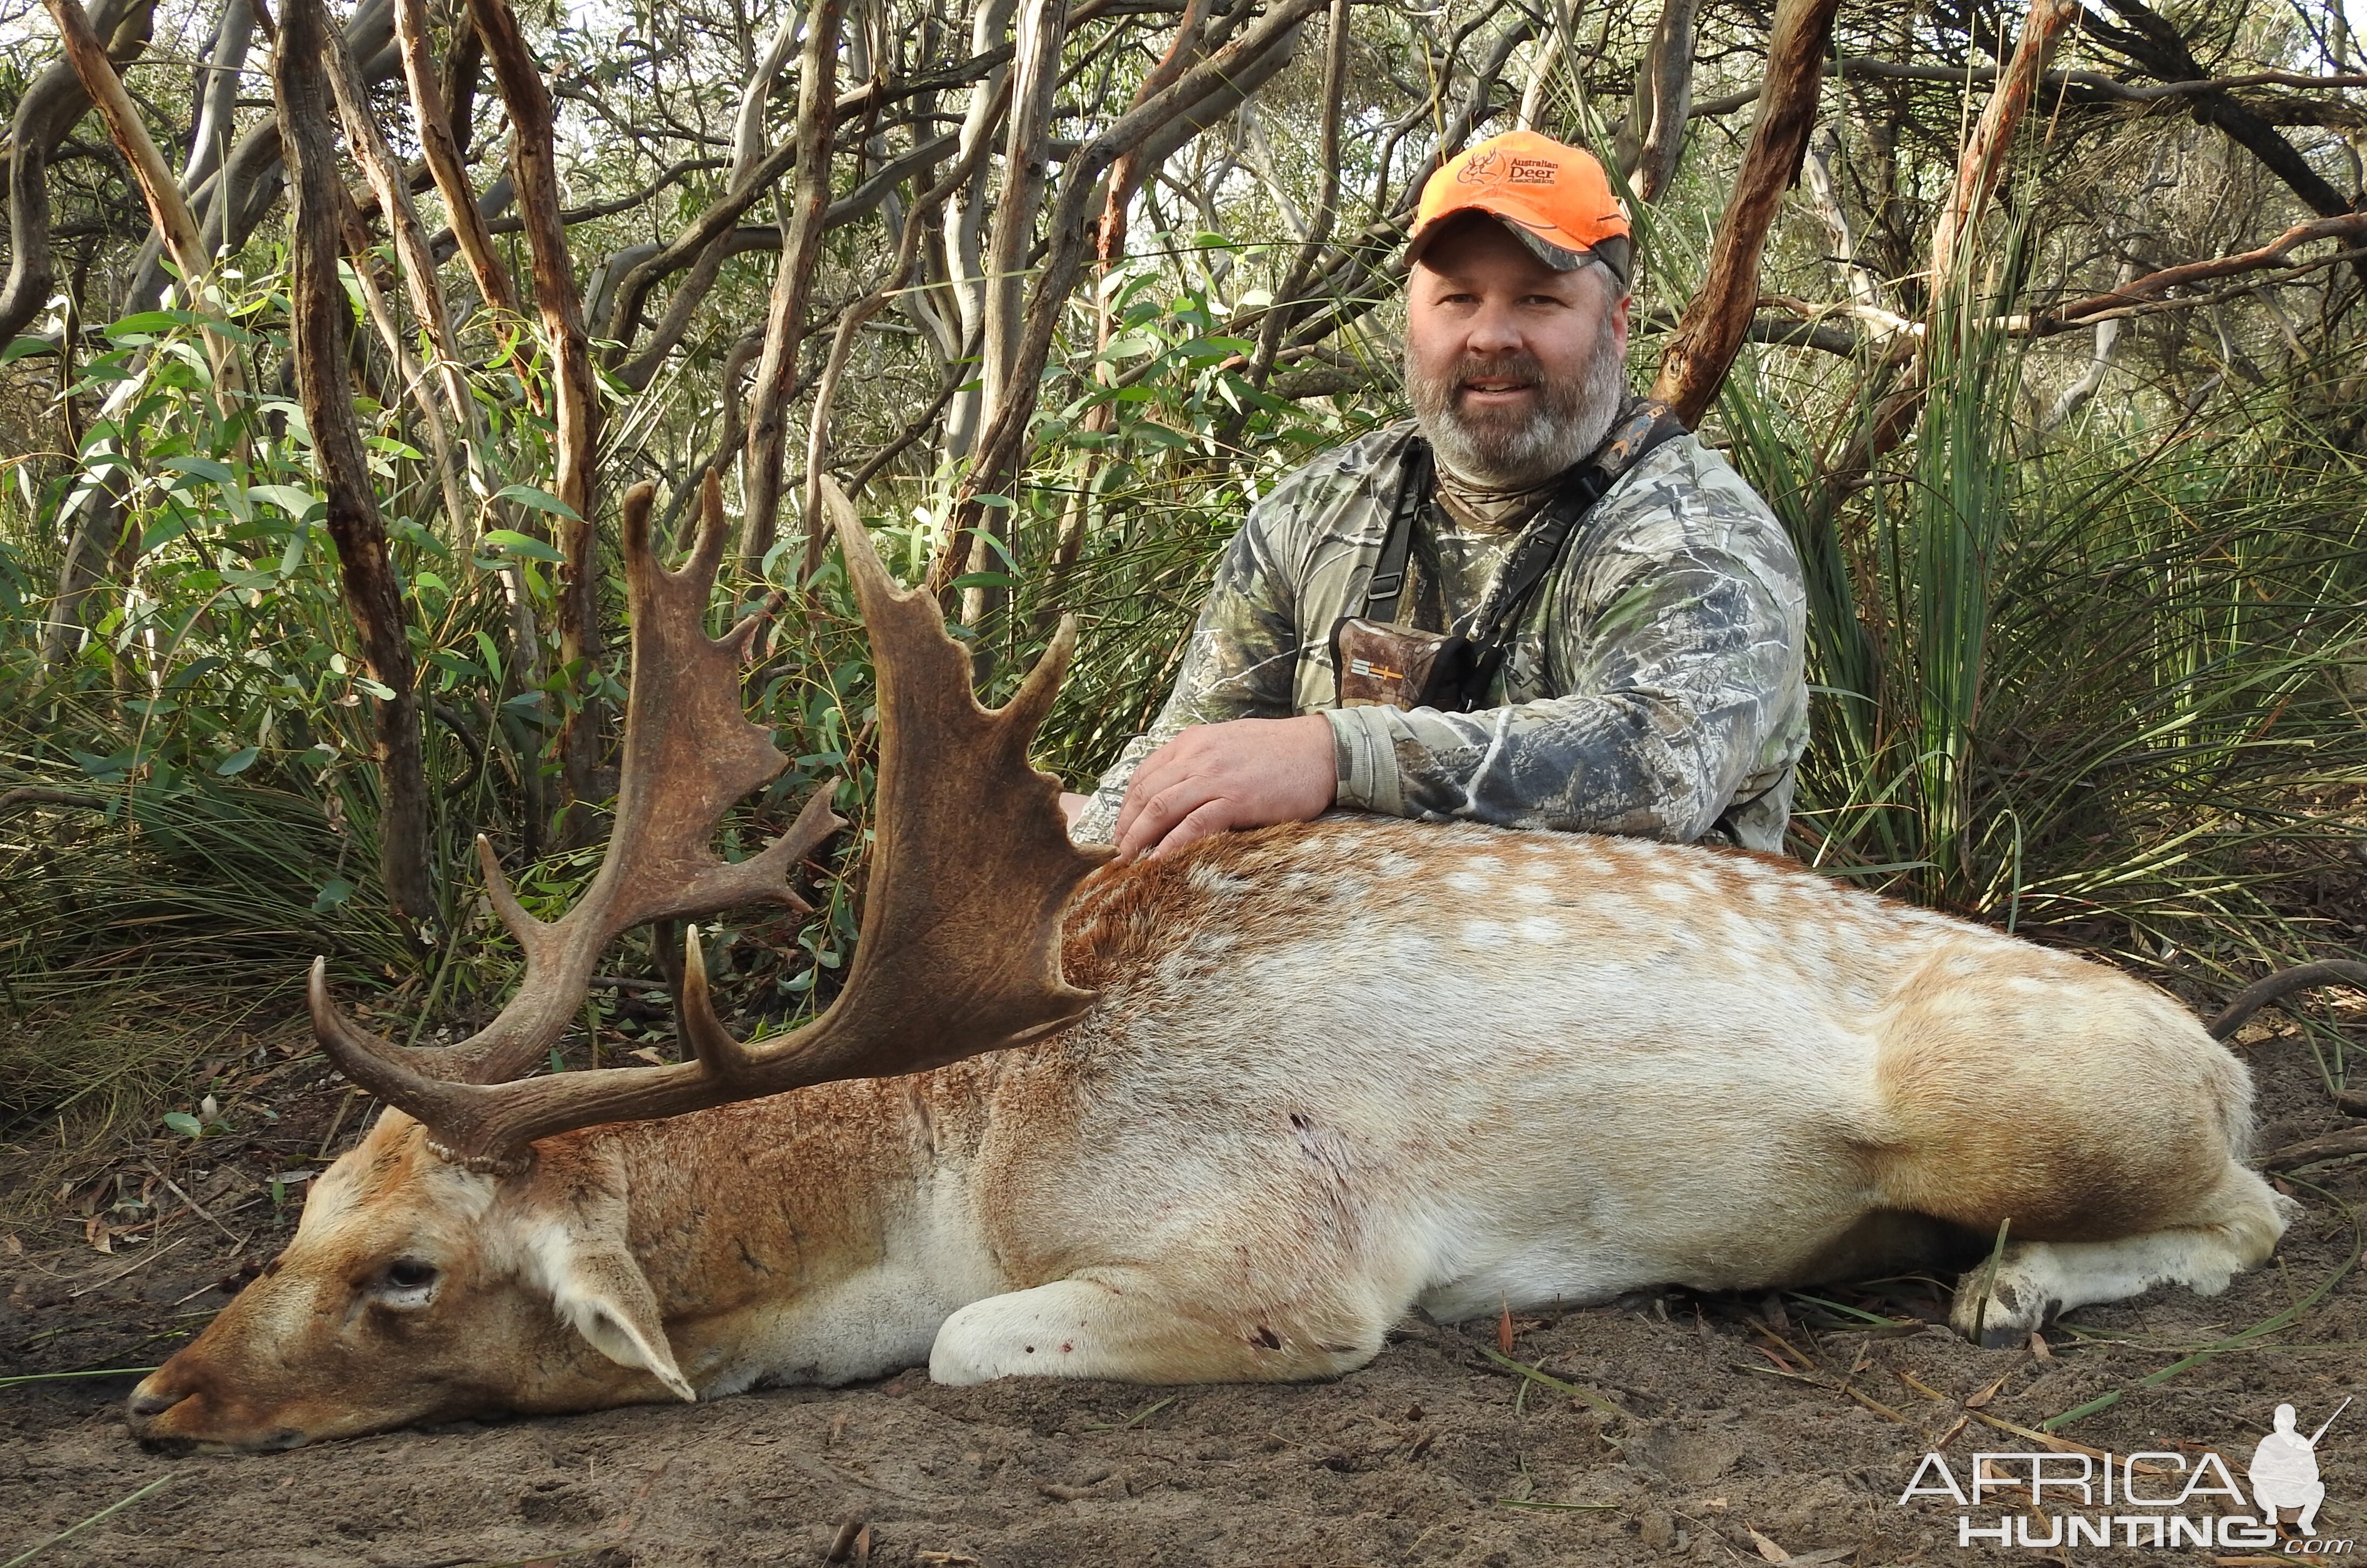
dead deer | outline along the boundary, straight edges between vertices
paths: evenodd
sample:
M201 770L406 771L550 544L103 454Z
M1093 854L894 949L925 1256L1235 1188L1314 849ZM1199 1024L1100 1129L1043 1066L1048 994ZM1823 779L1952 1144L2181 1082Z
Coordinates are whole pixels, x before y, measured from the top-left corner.
M1067 839L1051 780L1025 759L1071 643L1065 629L1006 709L983 711L930 597L896 592L842 496L832 510L877 656L881 734L876 840L860 942L843 994L819 1020L783 1037L743 1045L717 1021L694 937L684 975L685 1064L527 1076L575 1015L602 949L629 926L792 896L788 873L837 824L821 796L763 855L726 866L708 848L721 814L784 764L740 706L739 668L753 623L710 641L703 625L726 528L711 481L691 561L669 574L651 556L646 485L624 506L634 666L614 841L583 902L555 925L527 916L484 851L491 896L527 955L523 987L492 1026L456 1047L405 1051L360 1032L311 974L313 1023L333 1061L390 1109L316 1184L289 1247L129 1401L132 1433L171 1448L275 1449L429 1420L718 1397L769 1382L842 1383L923 1362L943 1382L1039 1375L1172 1383L1334 1377L1364 1366L1409 1311L1445 1319L1599 1301L1641 1287L1769 1288L1981 1257L2010 1220L2010 1242L1958 1290L1955 1325L1989 1343L2020 1342L2051 1312L2176 1282L2208 1294L2269 1255L2284 1224L2280 1199L2246 1164L2250 1091L2247 1070L2171 999L2124 973L1758 858L1648 842L1351 817L1210 838L1171 858L1116 866Z

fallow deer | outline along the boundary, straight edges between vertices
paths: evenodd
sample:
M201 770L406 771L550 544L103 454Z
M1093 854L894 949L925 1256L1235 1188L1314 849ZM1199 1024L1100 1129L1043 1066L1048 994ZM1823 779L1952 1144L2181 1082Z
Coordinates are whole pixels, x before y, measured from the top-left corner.
M402 1050L360 1032L311 974L313 1023L332 1060L391 1108L317 1183L289 1248L129 1401L132 1433L167 1447L273 1449L428 1420L717 1397L771 1381L845 1382L922 1362L948 1383L1033 1374L1170 1383L1334 1377L1364 1366L1410 1310L1444 1319L1596 1301L1641 1287L1762 1288L1926 1266L1967 1240L1977 1256L2010 1219L2010 1243L1958 1290L1955 1325L1992 1343L2022 1340L2051 1312L2174 1281L2207 1294L2268 1256L2284 1226L2280 1198L2247 1165L2248 1072L2171 999L2124 973L1763 859L1650 842L1352 817L1213 837L1171 858L1115 866L1066 836L1052 781L1025 760L1071 643L1067 628L1006 709L983 711L931 597L897 592L842 496L832 511L877 657L881 741L874 847L860 941L843 993L819 1020L784 1037L742 1045L718 1023L694 935L678 1021L691 1062L527 1076L577 1013L601 949L629 926L792 895L788 873L837 824L821 797L764 854L726 866L708 848L721 814L783 766L765 732L742 715L738 672L753 624L711 641L703 626L726 529L711 480L691 561L672 574L652 559L646 485L623 510L634 667L614 841L583 902L550 926L527 916L483 851L493 899L527 956L521 992L484 1031L450 1048Z

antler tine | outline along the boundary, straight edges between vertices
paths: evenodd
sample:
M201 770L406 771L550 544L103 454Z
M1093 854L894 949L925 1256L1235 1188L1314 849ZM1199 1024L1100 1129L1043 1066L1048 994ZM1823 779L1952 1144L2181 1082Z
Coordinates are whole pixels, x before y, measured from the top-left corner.
M688 937L681 1029L697 1060L663 1068L573 1072L497 1085L396 1084L400 1064L373 1063L389 1098L421 1093L422 1117L454 1157L502 1168L519 1161L532 1141L599 1122L665 1117L824 1082L912 1073L1039 1039L1073 1022L1093 1001L1060 976L1059 913L1077 884L1110 854L1072 844L1058 805L1059 781L1027 765L1025 751L1053 697L1074 635L1068 624L1009 706L989 712L971 697L968 654L946 634L933 596L897 591L844 496L825 480L823 489L876 653L881 721L876 847L860 938L844 990L822 1018L781 1039L743 1045L725 1030L710 1008L697 936Z
M536 921L519 903L484 840L478 846L490 897L524 951L527 971L516 994L491 1024L457 1046L420 1049L398 1047L354 1028L324 1003L314 1009L323 1044L358 1082L357 1062L402 1091L375 1091L433 1123L428 1108L444 1103L414 1086L438 1082L497 1084L532 1070L574 1017L605 949L622 932L637 925L765 903L808 908L787 883L798 863L843 823L828 810L828 789L808 805L789 832L747 860L724 863L709 848L717 826L735 801L774 778L787 763L765 727L749 721L742 708L740 669L759 618L751 617L719 640L706 634L707 612L726 533L719 486L711 470L705 481L699 539L684 568L670 573L655 559L649 532L654 486L639 484L623 500L621 529L633 631L631 677L615 828L600 869L576 907L555 922Z

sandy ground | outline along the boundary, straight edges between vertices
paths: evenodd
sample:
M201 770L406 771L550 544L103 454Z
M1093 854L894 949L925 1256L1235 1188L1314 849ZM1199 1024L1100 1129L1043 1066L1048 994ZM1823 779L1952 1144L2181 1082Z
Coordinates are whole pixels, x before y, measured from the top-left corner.
M1374 1565L1782 1562L1850 1564L2099 1560L2092 1544L2045 1553L1957 1544L1958 1508L1943 1496L1897 1501L1927 1450L1969 1483L1976 1452L2031 1450L2040 1423L2120 1390L2119 1403L2056 1429L2060 1449L2151 1450L2156 1472L2222 1453L2238 1480L2278 1402L2296 1403L2306 1429L2367 1384L2367 1277L2354 1206L2367 1210L2367 1161L2305 1171L2292 1189L2305 1207L2276 1262L2213 1301L2173 1290L2076 1313L2038 1349L1976 1352L1932 1324L1942 1299L1917 1281L1833 1288L1815 1299L1660 1295L1512 1324L1513 1369L1499 1358L1501 1324L1405 1324L1375 1365L1333 1385L1170 1390L1047 1381L943 1390L919 1371L844 1391L767 1391L706 1404L410 1432L257 1458L163 1458L134 1447L119 1418L129 1376L0 1384L0 1563L159 1482L163 1483L38 1556L39 1562L439 1568L550 1562L589 1565L766 1563ZM224 1094L273 1103L282 1117L249 1138L153 1143L102 1180L16 1196L14 1233L0 1233L0 1377L153 1364L197 1330L293 1222L301 1180L273 1197L256 1179L310 1165L342 1095L295 1052L263 1048L219 1073ZM2348 1124L2328 1104L2305 1044L2288 1032L2252 1043L2268 1147ZM2316 1531L2367 1555L2367 1397L2320 1444L2327 1501ZM2227 1563L2306 1561L2276 1549L2115 1549L2114 1560ZM1991 1494L1974 1522L2020 1512L2041 1540L2064 1503ZM97 1252L85 1210L144 1190L151 1207L111 1210L128 1225Z

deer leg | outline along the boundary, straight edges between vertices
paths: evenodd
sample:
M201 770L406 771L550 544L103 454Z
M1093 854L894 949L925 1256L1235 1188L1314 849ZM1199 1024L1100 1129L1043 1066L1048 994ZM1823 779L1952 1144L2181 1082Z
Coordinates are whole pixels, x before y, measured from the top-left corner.
M1161 1274L1137 1267L1095 1267L1065 1279L976 1301L950 1315L937 1333L929 1365L933 1381L962 1386L1013 1376L1055 1376L1161 1384L1306 1380L1343 1374L1365 1364L1380 1348L1386 1325L1380 1311L1335 1306L1263 1312L1253 1304L1219 1307L1196 1300Z
M1993 1274L1987 1261L1962 1277L1950 1319L1956 1331L1992 1349L2019 1344L2051 1316L2081 1305L2128 1299L2157 1284L2180 1283L2201 1295L2214 1295L2225 1289L2233 1274L2258 1265L2271 1255L2284 1227L2284 1203L2262 1177L2231 1160L2191 1222L2102 1243L2012 1242L2001 1253Z

